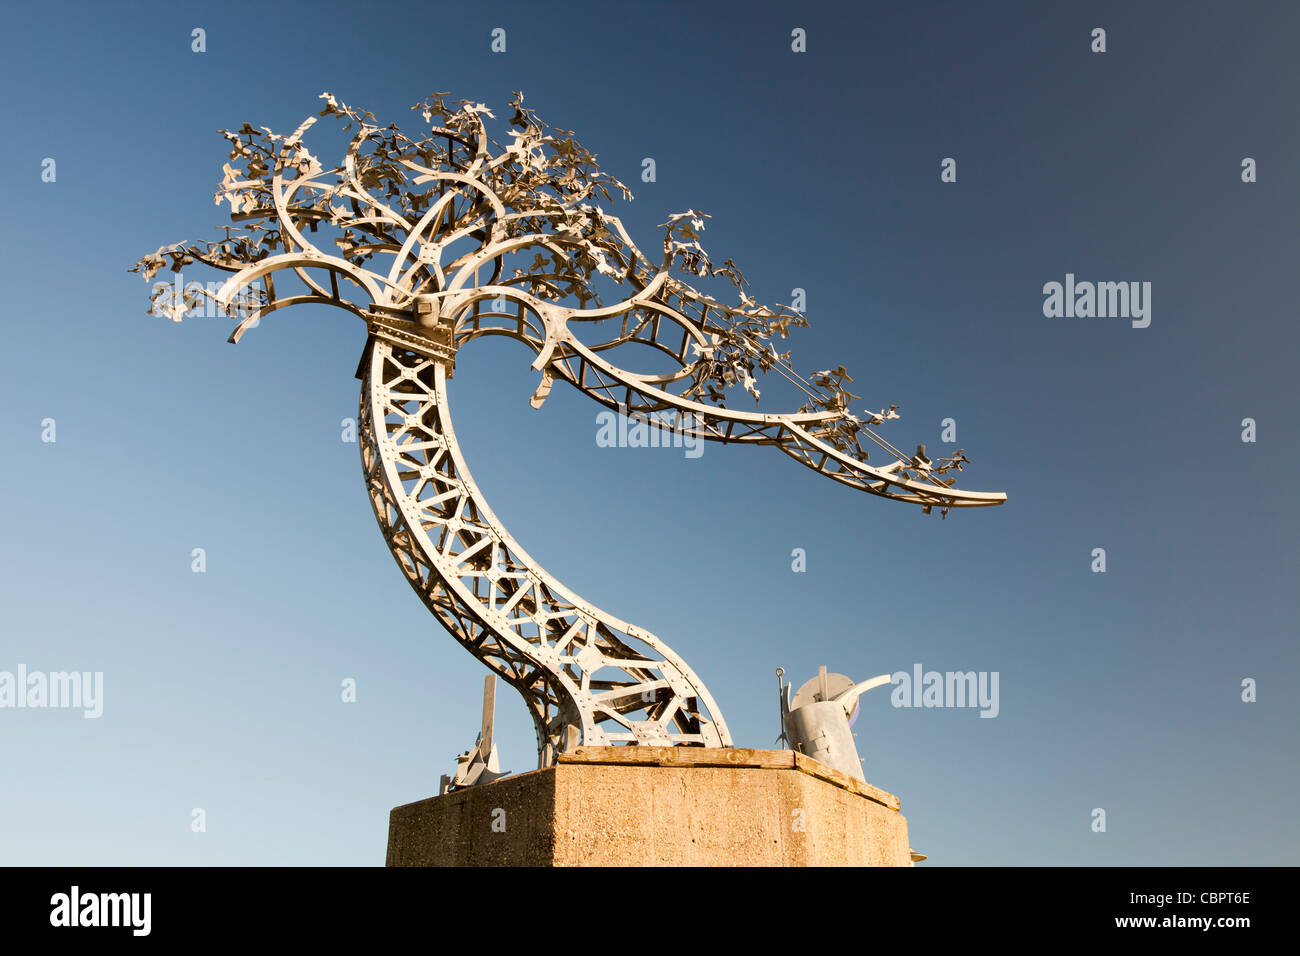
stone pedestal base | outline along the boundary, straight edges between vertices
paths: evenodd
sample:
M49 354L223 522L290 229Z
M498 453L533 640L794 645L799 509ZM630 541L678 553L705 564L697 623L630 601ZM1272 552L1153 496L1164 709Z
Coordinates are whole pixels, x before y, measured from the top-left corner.
M579 747L554 766L398 807L391 811L387 861L388 866L727 866L909 866L911 862L906 821L894 796L794 752L733 749L624 747Z

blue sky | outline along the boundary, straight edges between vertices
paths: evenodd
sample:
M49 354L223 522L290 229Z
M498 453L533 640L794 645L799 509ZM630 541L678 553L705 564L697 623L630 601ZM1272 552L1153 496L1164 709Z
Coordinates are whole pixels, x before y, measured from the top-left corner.
M387 555L362 487L356 445L340 441L340 420L355 415L360 322L322 309L278 313L231 348L226 319L168 321L146 314L148 286L126 268L162 243L204 237L223 220L211 197L228 151L215 131L247 122L286 133L318 108L322 90L403 126L420 124L408 107L435 89L489 104L503 119L513 89L550 124L572 130L637 197L617 210L643 248L655 249L666 216L692 207L711 214L704 246L742 266L757 300L774 304L805 288L810 326L787 341L800 371L847 365L863 407L902 406L884 434L900 446L968 451L963 488L1007 491L1008 505L938 517L836 486L773 451L710 445L698 460L674 450L598 448L593 403L559 386L539 412L527 406L537 378L517 344L484 339L460 353L450 397L464 453L493 508L527 550L586 599L665 638L709 684L740 746L771 747L777 732L774 668L802 682L822 663L856 678L910 669L999 672L1000 710L894 708L885 689L867 695L856 728L869 782L900 795L914 845L936 864L1296 864L1297 828L1296 400L1297 10L1289 4L898 5L680 4L475 4L449 11L426 4L317 4L301 16L262 4L107 6L47 3L10 11L1 43L12 134L4 153L7 371L1 378L0 669L103 671L104 714L0 708L0 864L381 864L390 807L428 796L475 736L483 669L431 619ZM1044 317L1042 287L1070 273L1082 280L1151 282L1152 323ZM507 689L497 699L503 767L532 769L535 743L524 709ZM957 444L940 442L940 421L956 419ZM957 159L957 182L939 181L943 158ZM1107 29L1107 53L1089 52L1096 26ZM1258 182L1241 182L1242 158L1257 160ZM357 703L340 701L342 679L357 680ZM807 30L807 53L790 51L793 28ZM791 572L791 549L806 549L807 572ZM657 182L639 181L644 157L656 159ZM206 549L207 573L191 573L193 548ZM192 28L206 29L206 53L191 52ZM1258 701L1241 701L1243 678L1258 681ZM495 27L507 30L507 52L490 52ZM1106 549L1107 572L1091 572L1093 548ZM190 831L194 807L206 810L207 832ZM1092 809L1106 809L1107 832L1092 832Z

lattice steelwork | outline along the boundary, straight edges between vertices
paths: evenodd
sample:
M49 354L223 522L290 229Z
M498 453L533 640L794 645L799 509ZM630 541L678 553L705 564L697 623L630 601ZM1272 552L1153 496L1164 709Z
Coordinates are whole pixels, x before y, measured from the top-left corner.
M715 266L697 240L707 217L693 211L669 217L662 258L655 264L635 246L619 220L588 200L627 188L600 170L570 132L546 128L516 94L511 144L503 146L487 136L482 103L445 107L441 93L416 106L433 129L416 141L325 94L324 112L357 126L340 167L326 170L302 145L311 118L288 138L249 127L225 134L233 148L217 198L245 228L212 242L162 247L135 266L150 280L168 261L175 272L195 261L233 274L218 292L155 284L153 311L180 317L206 299L240 320L231 342L276 310L301 302L334 305L363 318L370 334L358 374L362 381L359 429L367 490L385 539L408 580L449 633L525 697L537 730L541 766L577 743L730 746L726 725L702 681L657 637L587 604L544 571L509 535L478 492L454 438L446 392L458 349L479 336L504 335L526 344L542 377L531 404L540 407L556 380L565 381L608 408L691 439L772 446L829 478L875 495L947 510L1001 504L1006 495L959 491L947 473L968 463L963 453L941 459L901 452L872 428L898 416L895 409L853 415L843 367L802 378L773 343L807 321L794 308L758 306L744 293L745 280L730 260ZM776 371L809 399L794 413L745 412L725 407L735 385L759 399L754 372ZM639 374L612 363L610 353L632 344L667 356L668 372ZM738 306L725 306L676 276L727 279L740 289ZM325 252L310 238L325 226L339 253ZM626 286L629 294L606 306L600 286ZM863 440L885 451L886 463L872 466ZM590 345L579 338L578 330L609 330Z
M543 766L568 745L621 743L729 745L729 738L714 701L687 665L652 635L588 605L545 572L506 532L478 491L456 444L447 405L444 362L376 337L366 361L361 412L362 455L368 491L386 541L411 584L451 634L524 696L535 722Z

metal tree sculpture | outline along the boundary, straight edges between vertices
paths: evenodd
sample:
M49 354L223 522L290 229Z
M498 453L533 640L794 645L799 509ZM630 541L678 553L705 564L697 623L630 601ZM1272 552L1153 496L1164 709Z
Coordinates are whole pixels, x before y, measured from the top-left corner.
M168 263L174 272L196 262L233 274L217 292L155 285L153 309L179 318L205 298L239 321L230 342L277 309L304 302L337 305L364 320L369 334L359 369L361 454L367 490L387 544L410 583L449 633L526 699L536 728L542 767L576 744L732 745L721 713L699 677L656 636L588 604L544 571L499 523L470 475L452 428L446 388L458 348L483 335L507 335L531 348L542 379L530 403L539 408L556 380L565 381L608 408L695 439L773 446L824 476L871 494L943 510L1001 504L1006 495L959 491L947 474L968 462L962 453L938 460L901 452L872 429L897 415L896 406L859 417L849 411L848 375L842 367L802 379L773 344L805 318L791 307L766 308L752 301L732 260L716 266L698 242L705 215L691 211L668 218L662 258L650 260L594 199L629 194L568 131L548 128L515 94L510 144L498 144L485 132L483 104L446 105L441 93L416 106L432 131L415 140L326 94L322 116L341 117L355 131L340 168L326 169L302 144L313 116L287 138L248 126L223 134L233 147L215 201L229 203L235 224L215 241L164 246L135 265L148 281ZM736 384L758 399L755 374L776 371L808 396L797 413L771 414L729 409L725 399ZM668 373L639 375L611 363L610 351L627 343L650 347L670 359ZM728 278L739 290L739 305L725 306L677 277ZM323 251L311 237L323 226L333 226L336 251ZM604 305L598 285L626 287L622 300ZM885 463L869 466L867 443L883 451ZM578 328L596 330L594 344L579 340Z

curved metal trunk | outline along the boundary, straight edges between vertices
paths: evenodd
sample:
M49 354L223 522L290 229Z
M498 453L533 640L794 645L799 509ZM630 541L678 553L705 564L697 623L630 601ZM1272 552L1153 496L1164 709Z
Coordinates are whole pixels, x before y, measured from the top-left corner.
M693 671L658 638L583 601L548 574L514 540L493 514L470 475L454 436L447 399L444 361L402 344L374 336L363 359L360 410L361 455L367 491L386 542L409 582L441 623L467 650L520 692L528 706L537 731L540 767L555 763L557 754L580 744L614 744L731 746L731 739L715 702Z

